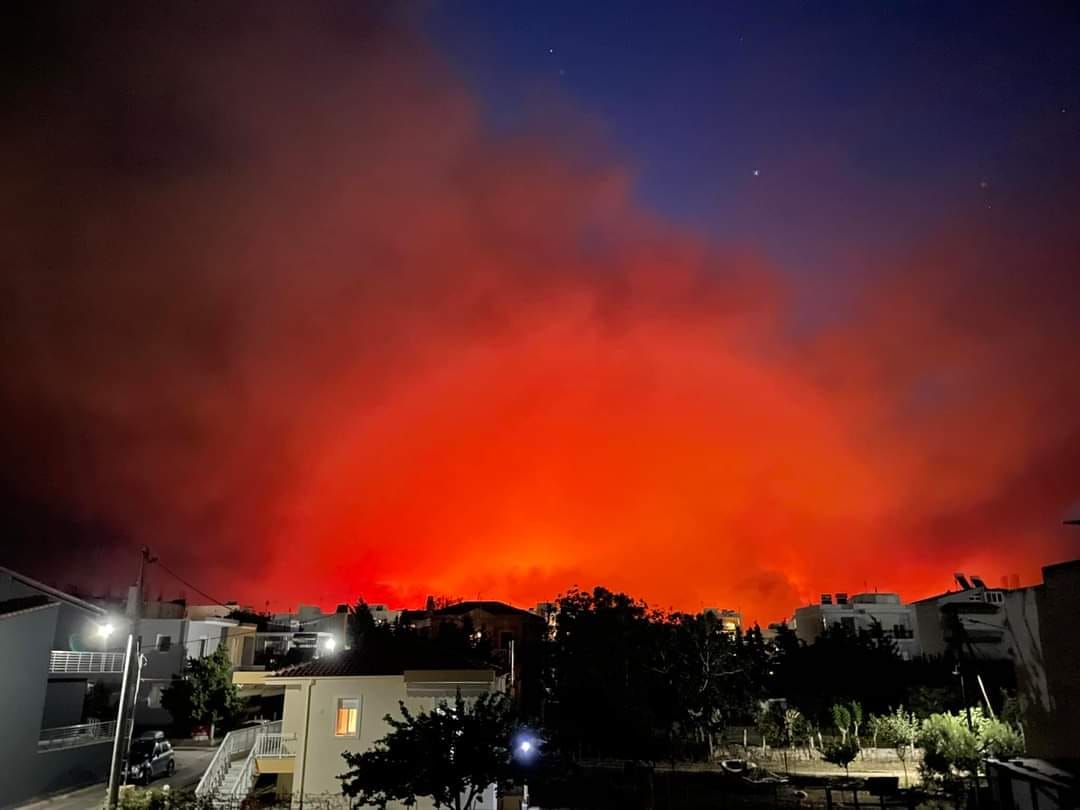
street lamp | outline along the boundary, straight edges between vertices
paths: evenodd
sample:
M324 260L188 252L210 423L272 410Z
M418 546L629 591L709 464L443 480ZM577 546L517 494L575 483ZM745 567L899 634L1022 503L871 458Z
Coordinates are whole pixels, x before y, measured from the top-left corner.
M525 765L531 764L539 752L539 740L528 731L521 731L514 739L512 745L512 755L520 764ZM528 810L529 795L527 779L523 778L522 810Z
M326 652L331 653L335 651L337 644L336 640L332 637L327 639L324 643L324 648Z
M113 633L115 628L110 622L107 621L97 626L97 635L101 638L102 642L103 651L105 651L109 636Z

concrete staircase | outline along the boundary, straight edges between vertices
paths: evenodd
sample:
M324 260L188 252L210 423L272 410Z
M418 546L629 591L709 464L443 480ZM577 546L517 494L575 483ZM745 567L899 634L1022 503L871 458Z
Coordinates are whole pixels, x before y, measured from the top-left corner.
M233 802L232 797L236 795L236 788L241 779L245 777L245 766L246 758L241 758L231 762L220 785L215 793L221 796L230 797L221 802L221 806L230 806ZM219 806L218 801L214 801L215 806ZM245 790L242 795L246 796L247 791Z
M254 781L255 767L254 757L256 740L269 736L281 737L281 720L232 731L222 741L196 789L196 797L202 800L208 800L216 807L233 807L248 794Z

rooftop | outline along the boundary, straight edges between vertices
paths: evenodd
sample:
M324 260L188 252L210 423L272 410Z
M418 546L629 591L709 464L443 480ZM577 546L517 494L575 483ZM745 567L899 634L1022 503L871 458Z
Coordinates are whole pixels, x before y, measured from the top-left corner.
M406 670L473 670L492 671L492 666L438 649L413 651L359 651L351 650L290 666L277 671L267 677L274 678L353 677L368 676L402 675Z
M21 597L0 601L0 617L12 615L19 613L54 604L46 595L33 595L31 596Z
M70 594L47 585L37 580L8 568L0 566L0 575L6 575L28 587L57 601L62 601L87 612L99 616L105 614L105 610Z

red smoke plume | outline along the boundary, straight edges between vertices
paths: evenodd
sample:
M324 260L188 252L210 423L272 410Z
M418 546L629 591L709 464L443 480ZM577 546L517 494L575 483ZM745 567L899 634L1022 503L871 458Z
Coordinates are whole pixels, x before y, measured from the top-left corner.
M51 579L126 580L131 557L123 542L147 542L205 591L258 604L366 599L416 603L428 592L529 602L598 582L674 607L733 606L760 620L776 619L819 591L879 587L914 596L946 585L954 568L1034 578L1039 565L1067 554L1059 519L1080 493L1080 342L1066 306L1078 246L1063 222L990 236L962 220L865 276L854 304L837 305L823 328L792 337L800 302L752 245L727 247L674 227L636 203L632 178L615 157L572 135L494 132L469 91L405 23L332 4L319 12L290 3L256 20L226 9L132 11L120 20L65 19L72 63L32 85L4 128L2 343L5 488L21 504L64 517L61 527L22 532L12 557Z

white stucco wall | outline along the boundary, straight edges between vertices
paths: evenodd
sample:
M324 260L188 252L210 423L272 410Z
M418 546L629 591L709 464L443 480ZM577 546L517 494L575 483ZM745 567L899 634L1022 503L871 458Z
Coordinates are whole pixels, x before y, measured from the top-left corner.
M448 700L453 696L411 696L407 694L405 677L401 675L381 676L314 678L290 683L286 686L284 705L283 732L296 734L297 757L292 784L295 795L341 794L341 782L337 777L347 769L342 754L367 750L391 730L385 719L385 715L400 716L399 701L403 701L410 711L431 711L439 699ZM356 737L336 737L335 730L337 703L340 698L355 698L360 700L358 731ZM495 793L493 789L478 806L478 810L495 806ZM428 800L421 799L416 806L420 810L434 807ZM399 810L399 805L391 804L392 810Z
M913 638L893 638L898 650L906 658L918 657L922 652L914 607L897 602L879 601L859 601L860 597L878 597L878 594L855 594L847 604L810 605L797 608L794 613L795 634L798 638L808 644L813 643L823 631L826 625L841 625L843 619L851 619L856 630L871 630L875 621L879 623L886 635L892 636L894 626L898 625L912 632ZM882 594L886 598L892 594Z

